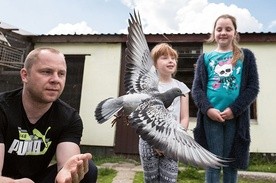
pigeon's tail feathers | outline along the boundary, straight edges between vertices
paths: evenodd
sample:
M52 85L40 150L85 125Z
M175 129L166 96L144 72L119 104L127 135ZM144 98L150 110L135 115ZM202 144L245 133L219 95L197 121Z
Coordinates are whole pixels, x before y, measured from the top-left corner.
M123 108L123 102L121 98L107 98L99 103L96 108L95 113L95 117L97 121L97 122L101 124L105 122L113 116Z

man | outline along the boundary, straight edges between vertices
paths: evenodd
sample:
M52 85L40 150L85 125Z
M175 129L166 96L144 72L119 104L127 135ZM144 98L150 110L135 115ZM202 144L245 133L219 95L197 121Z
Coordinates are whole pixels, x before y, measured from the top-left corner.
M39 48L30 52L27 57L24 64L24 68L21 69L20 73L23 84L23 89L19 89L0 94L0 182L41 183L79 183L77 182L87 183L96 182L97 176L97 168L92 162L90 153L81 154L79 146L81 139L83 127L82 121L77 111L59 99L65 84L67 67L64 55L57 50L50 48ZM55 156L57 163L50 166L52 158Z

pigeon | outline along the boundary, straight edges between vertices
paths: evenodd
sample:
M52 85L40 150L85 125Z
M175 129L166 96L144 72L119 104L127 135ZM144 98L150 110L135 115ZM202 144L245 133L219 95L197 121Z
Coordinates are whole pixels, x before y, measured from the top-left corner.
M140 15L134 11L133 16L131 13L130 15L128 31L126 54L126 67L124 79L124 86L127 93L117 98L108 98L99 103L95 110L95 117L98 123L103 123L122 110L126 116L131 127L135 129L136 133L152 147L159 150L166 156L178 161L191 165L203 168L211 167L214 168L219 168L227 165L229 161L210 152L197 143L180 124L173 116L173 114L167 109L172 103L175 98L185 96L179 88L173 88L163 93L158 92L158 74L152 60L146 38L143 32Z
M98 123L100 123L100 124L105 122L112 117L121 110L123 109L124 115L127 116L133 112L143 100L153 97L159 98L159 99L163 101L163 103L166 107L166 108L170 106L174 99L179 96L185 96L179 88L173 88L163 93L154 92L152 93L134 93L126 94L117 98L113 98L111 97L104 100L99 103L96 108L95 113L95 117Z

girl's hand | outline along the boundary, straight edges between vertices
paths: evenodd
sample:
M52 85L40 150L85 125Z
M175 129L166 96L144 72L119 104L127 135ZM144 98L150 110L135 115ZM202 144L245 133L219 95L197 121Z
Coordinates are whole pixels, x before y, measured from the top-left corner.
M228 120L235 118L234 117L232 110L228 107L229 108L227 108L222 112L220 114L223 119Z
M155 153L159 156L164 156L163 151L157 150L159 149L154 149Z
M214 121L223 122L226 120L221 116L221 112L218 110L214 108L209 108L211 109L208 109L207 113L208 117Z

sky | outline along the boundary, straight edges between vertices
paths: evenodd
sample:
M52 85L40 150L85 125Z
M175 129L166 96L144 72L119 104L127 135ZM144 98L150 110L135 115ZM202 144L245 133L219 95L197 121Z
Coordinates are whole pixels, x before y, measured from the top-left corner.
M276 4L276 0L266 0L262 1L258 0L0 0L0 27L9 28L16 28L26 31L25 34L31 33L36 35L61 34L120 34L122 33L127 34L127 30L129 14L133 13L134 9L139 12L142 22L144 33L211 33L215 19L222 14L230 14L236 17L238 26L238 31L242 33L249 32L276 32L276 15L275 10Z

